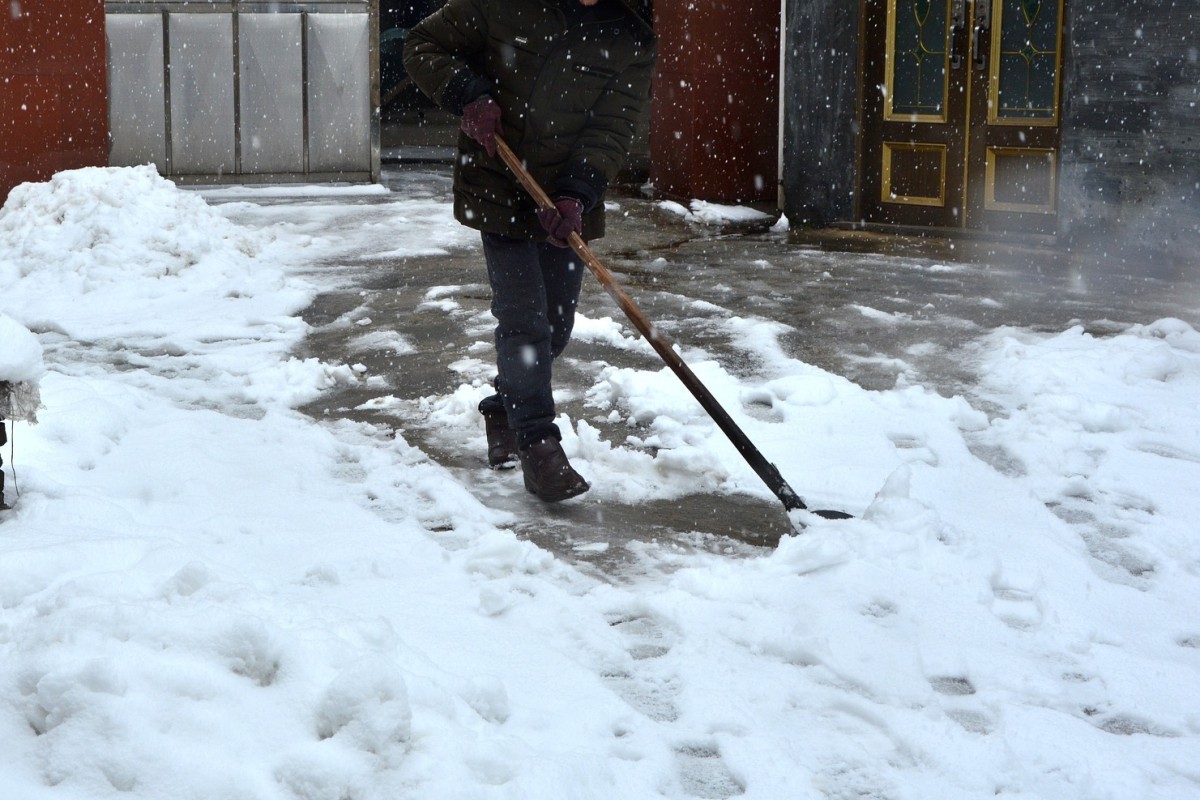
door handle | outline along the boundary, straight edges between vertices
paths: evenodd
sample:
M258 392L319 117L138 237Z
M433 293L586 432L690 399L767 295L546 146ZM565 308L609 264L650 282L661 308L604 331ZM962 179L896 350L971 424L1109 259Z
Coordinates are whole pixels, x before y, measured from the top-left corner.
M987 60L984 50L984 45L987 40L987 36L990 31L991 19L991 0L974 0L974 23L972 31L971 46L975 67L982 69L987 66Z
M949 34L950 40L949 57L951 68L957 68L962 65L963 57L960 47L961 35L966 25L966 0L952 0L951 13L951 24Z

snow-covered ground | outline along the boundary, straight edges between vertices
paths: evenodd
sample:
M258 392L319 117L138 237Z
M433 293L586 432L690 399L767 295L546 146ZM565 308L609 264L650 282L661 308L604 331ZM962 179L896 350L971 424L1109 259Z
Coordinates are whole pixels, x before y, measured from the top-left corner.
M708 360L692 365L796 488L860 515L844 523L802 518L808 530L752 557L677 553L669 571L603 581L514 536L509 513L488 507L399 434L347 421L317 424L294 410L334 385L373 379L354 364L293 357L307 329L297 315L325 285L312 264L347 247L416 256L475 246L475 237L453 225L446 201L382 196L356 227L321 225L363 189L313 189L330 202L297 214L255 203L267 191L218 207L144 169L84 169L15 190L0 213L0 380L40 378L39 424L10 423L13 447L4 451L11 509L0 518L0 799L260 800L720 798L1166 800L1200 796L1200 333L1179 319L1152 319L1101 339L1074 327L1051 334L1009 328L980 336L969 352L983 378L970 401L910 385L875 393L785 355L780 324L727 314L722 324L762 366L751 382ZM568 451L597 488L578 502L640 502L674 496L699 482L713 494L766 492L668 372L605 368L587 394L588 408L637 422L635 440L605 442L585 420L563 420ZM480 380L466 380L454 394L428 399L432 417L478 447ZM580 334L644 347L613 320L581 320Z

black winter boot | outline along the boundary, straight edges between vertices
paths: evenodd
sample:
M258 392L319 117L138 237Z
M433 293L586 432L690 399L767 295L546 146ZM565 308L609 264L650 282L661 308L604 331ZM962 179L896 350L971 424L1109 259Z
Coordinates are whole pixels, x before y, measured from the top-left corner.
M545 502L558 502L587 492L590 487L586 480L571 467L559 441L551 438L538 441L519 451L526 489Z
M512 469L518 460L518 443L516 433L509 425L507 415L504 410L483 412L488 448L488 464L491 469Z

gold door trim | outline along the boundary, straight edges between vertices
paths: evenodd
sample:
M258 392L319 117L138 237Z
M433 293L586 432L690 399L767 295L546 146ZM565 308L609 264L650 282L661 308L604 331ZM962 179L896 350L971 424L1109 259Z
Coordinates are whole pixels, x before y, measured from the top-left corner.
M948 118L950 83L950 71L949 56L951 45L951 15L947 9L946 29L943 38L945 50L942 54L946 61L942 83L941 114L927 114L899 113L894 110L895 90L895 82L894 78L897 58L896 51L896 29L899 0L887 0L887 29L885 61L885 87L884 120L895 122L946 123ZM931 2L944 2L947 0L931 0Z
M990 0L992 5L991 20L988 90L988 124L1000 126L1043 127L1054 127L1059 126L1063 57L1064 0L1052 0L1058 8L1058 19L1055 37L1054 91L1051 116L1041 117L1000 116L1000 99L999 95L1001 58L1005 54L1001 52L1003 28L1003 0ZM975 0L981 3L989 0Z
M986 210L1025 213L1055 214L1057 209L1057 151L1049 148L988 147L986 154L986 162L984 204ZM1000 158L1007 157L1017 158L1040 157L1044 159L1046 168L1045 181L1047 201L1039 203L1020 203L997 200L997 165Z
M946 198L947 158L948 147L943 144L915 142L893 142L885 141L883 144L881 202L908 205L944 207ZM937 153L940 163L938 182L939 189L937 195L924 195L902 194L895 191L893 179L894 153Z
M1034 234L1057 234L1062 111L1071 24L1066 15L1070 0L865 0L862 58L863 140L860 156L857 207L863 221L884 224Z

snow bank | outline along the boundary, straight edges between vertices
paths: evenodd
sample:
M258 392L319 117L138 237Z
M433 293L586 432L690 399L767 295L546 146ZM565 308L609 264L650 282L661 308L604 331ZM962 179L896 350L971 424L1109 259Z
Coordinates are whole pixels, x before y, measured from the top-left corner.
M0 312L0 381L13 383L20 382L36 382L45 372L42 347L33 333L6 314Z
M692 200L687 207L675 201L659 201L658 207L668 212L679 216L690 222L705 225L721 225L733 223L774 223L776 217L746 206L719 204L701 200Z
M185 349L242 335L247 322L294 340L304 328L292 315L307 305L312 291L263 258L272 237L233 225L194 193L180 192L150 166L135 168L94 168L61 172L45 184L26 183L12 190L0 214L0 279L8 312L34 331L56 331L81 341L122 336Z

